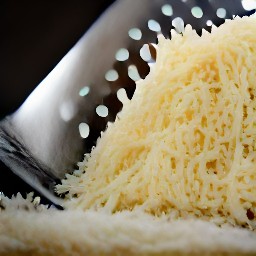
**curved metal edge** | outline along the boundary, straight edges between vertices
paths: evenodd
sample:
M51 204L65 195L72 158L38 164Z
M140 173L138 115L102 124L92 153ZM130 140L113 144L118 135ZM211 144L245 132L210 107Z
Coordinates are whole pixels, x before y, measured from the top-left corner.
M61 198L57 197L54 191L54 187L59 180L51 174L52 172L44 165L34 158L27 148L23 145L14 133L8 118L7 118L0 122L0 160L12 171L42 195L52 202L57 208L61 208L63 204L63 200Z

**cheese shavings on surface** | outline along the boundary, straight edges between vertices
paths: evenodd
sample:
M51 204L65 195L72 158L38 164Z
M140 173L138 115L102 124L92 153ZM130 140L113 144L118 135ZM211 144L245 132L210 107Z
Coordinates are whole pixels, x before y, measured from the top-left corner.
M255 255L256 251L256 233L249 230L238 227L218 227L212 223L200 220L181 220L171 221L167 216L155 217L149 214L138 214L134 211L123 211L112 215L107 213L90 210L84 211L80 209L59 211L53 207L49 208L39 204L37 199L33 199L31 194L25 199L18 195L9 199L0 194L0 256L68 256L72 255L81 256L164 256L217 256L232 256L236 255L243 256Z
M204 32L200 38L188 24L182 36L173 31L171 40L159 37L156 63L146 78L137 83L136 90L131 101L127 99L115 122L110 124L97 142L97 146L85 158L84 162L79 164L80 170L68 176L57 188L59 193L67 192L66 208L70 208L101 210L112 213L125 210L136 210L159 216L167 213L174 219L196 217L213 221L221 225L225 223L243 225L255 229L256 225L256 18L246 17L227 21L218 28L213 28L212 33Z

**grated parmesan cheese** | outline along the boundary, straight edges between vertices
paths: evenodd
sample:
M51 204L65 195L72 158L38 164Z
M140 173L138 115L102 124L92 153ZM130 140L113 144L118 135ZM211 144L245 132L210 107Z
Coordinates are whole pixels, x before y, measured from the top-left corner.
M138 82L133 98L124 102L123 108L115 122L111 123L98 141L97 145L79 166L80 171L68 176L57 188L58 193L68 192L66 203L67 208L76 208L101 210L112 213L124 210L139 210L156 215L168 214L174 218L200 218L212 221L221 225L225 223L243 225L256 229L256 80L256 18L246 17L227 21L223 25L209 33L204 31L201 37L188 25L182 36L172 31L172 41L159 36L157 60L146 79Z

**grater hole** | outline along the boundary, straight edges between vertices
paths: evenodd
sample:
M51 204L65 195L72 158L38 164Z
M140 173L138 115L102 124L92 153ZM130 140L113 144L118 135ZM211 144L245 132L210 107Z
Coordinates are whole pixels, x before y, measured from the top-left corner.
M128 98L126 91L124 88L120 88L117 92L117 96L118 100L122 103L124 103Z
M141 79L141 78L138 71L137 67L134 65L130 65L128 68L128 75L133 81L137 81Z
M115 57L117 61L124 61L128 60L129 56L129 52L126 48L123 48L119 49L116 53Z
M242 5L245 10L250 11L256 9L256 1L254 0L242 0Z
M140 29L138 28L133 28L129 30L128 34L130 37L131 38L135 40L140 40L142 37L142 33Z
M79 92L79 94L82 98L83 97L89 94L90 90L90 87L88 86L83 87Z
M218 8L216 12L216 15L220 18L225 18L226 16L226 9L224 8Z
M118 75L117 71L113 69L112 69L108 71L107 71L105 75L105 79L110 82L115 81L117 80L119 76Z
M212 26L213 24L214 23L210 20L207 20L206 25L208 26Z
M160 24L156 21L152 19L151 18L148 22L148 28L152 31L156 32L160 32L161 30L161 28Z
M198 6L196 6L192 8L191 11L192 15L196 18L202 18L203 17L203 13L202 9Z
M180 17L175 17L177 18L173 19L172 24L174 28L175 26L175 30L178 32L176 33L183 33L184 31L184 22L182 18Z
M70 101L66 101L61 104L59 110L60 115L63 121L67 122L73 119L73 118L76 114L77 113L77 109L73 102L69 100Z
M108 115L108 107L104 105L99 105L98 107L97 105L96 112L98 115L98 116L103 117L107 117Z
M166 4L162 6L161 9L162 13L166 16L172 16L173 14L173 10L171 5L170 4Z
M148 44L144 44L142 48L140 50L140 55L143 60L147 62L149 62L152 58L149 46Z
M89 125L86 123L80 123L79 126L79 132L81 137L83 138L87 138L89 136L90 130Z

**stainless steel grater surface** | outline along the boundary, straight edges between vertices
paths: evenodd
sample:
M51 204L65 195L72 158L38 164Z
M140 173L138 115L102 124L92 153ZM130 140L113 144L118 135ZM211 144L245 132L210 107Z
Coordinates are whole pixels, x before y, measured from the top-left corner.
M231 18L235 15L243 16L254 13L255 5L254 1L226 0L197 1L193 0L119 0L113 4L69 52L49 75L44 79L21 107L12 115L2 120L0 128L0 159L25 181L54 203L61 204L61 200L54 195L53 188L55 182L64 177L65 173L74 170L78 161L82 160L84 153L90 152L101 132L105 130L107 122L112 122L122 107L122 96L125 92L131 98L135 88L135 81L145 77L149 71L149 66L153 64L156 57L154 45L157 41L157 33L163 33L166 37L170 37L170 29L175 27L177 31L182 33L183 24L190 24L200 33L202 27L210 32L212 24L219 25L224 22L224 18Z

